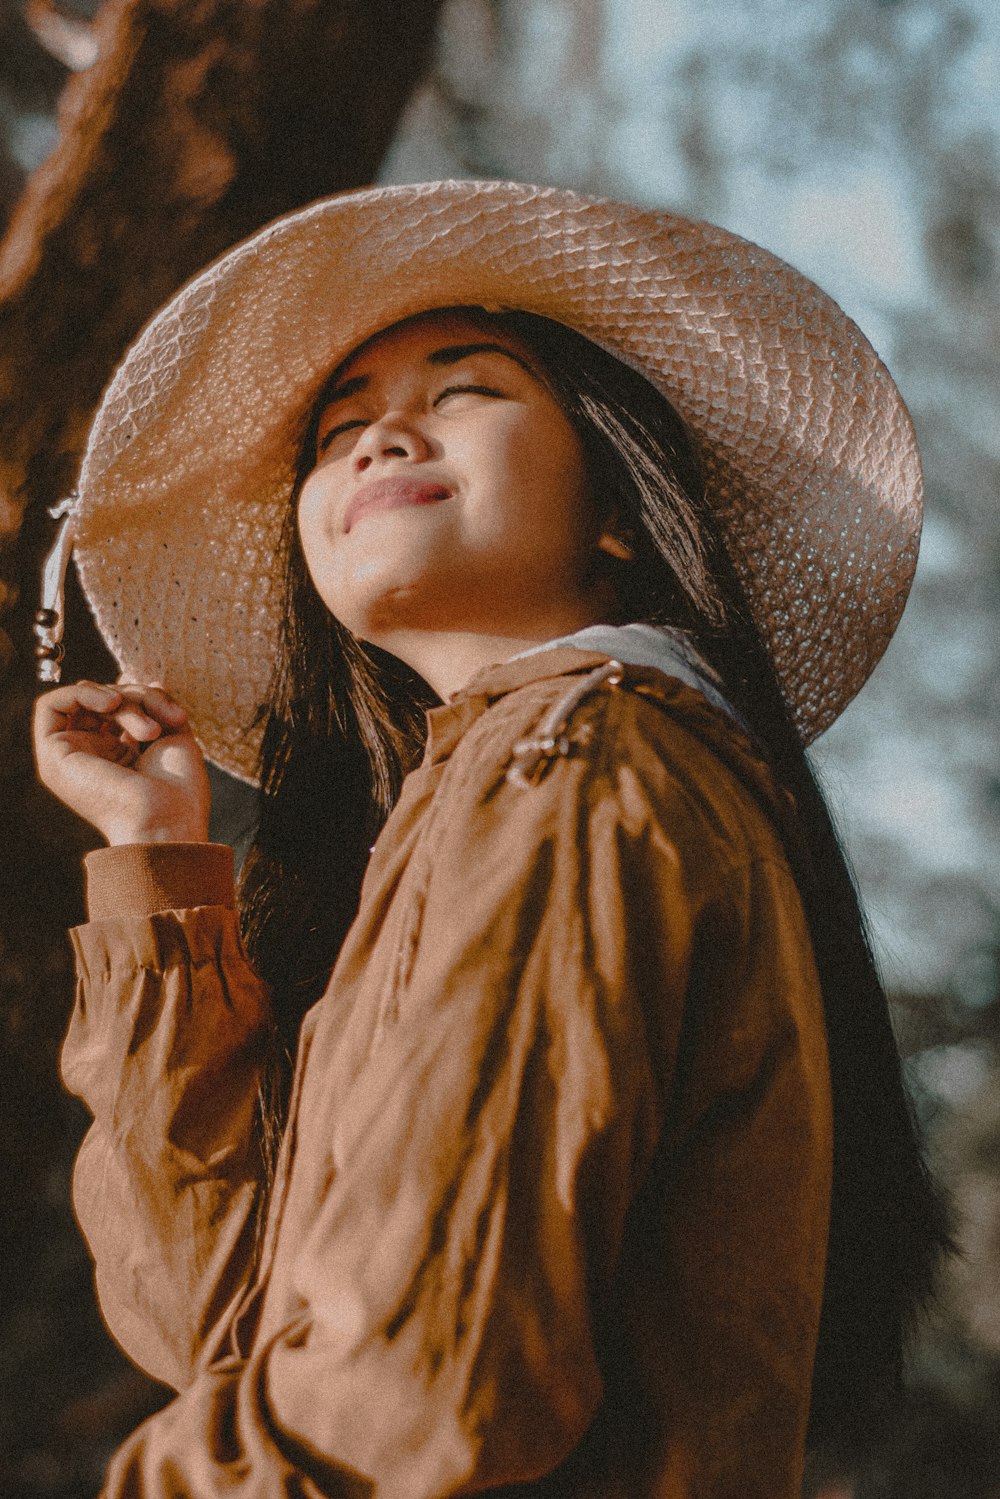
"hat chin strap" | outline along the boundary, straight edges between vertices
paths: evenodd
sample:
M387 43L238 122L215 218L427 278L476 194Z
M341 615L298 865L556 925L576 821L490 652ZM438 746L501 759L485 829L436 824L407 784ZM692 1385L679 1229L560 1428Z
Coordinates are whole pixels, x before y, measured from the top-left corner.
M43 565L40 606L34 617L34 632L38 641L35 650L38 680L45 683L59 683L63 653L65 579L74 537L74 512L79 493L75 491L50 508L48 514L61 522L51 549Z

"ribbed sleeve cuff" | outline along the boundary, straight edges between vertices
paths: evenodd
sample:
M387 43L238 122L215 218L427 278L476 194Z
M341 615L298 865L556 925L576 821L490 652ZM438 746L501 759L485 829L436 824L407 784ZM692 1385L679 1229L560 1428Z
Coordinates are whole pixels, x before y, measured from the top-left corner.
M161 911L206 906L235 907L233 850L230 846L210 843L157 843L114 846L100 849L84 857L88 919L99 920L121 916L147 916Z

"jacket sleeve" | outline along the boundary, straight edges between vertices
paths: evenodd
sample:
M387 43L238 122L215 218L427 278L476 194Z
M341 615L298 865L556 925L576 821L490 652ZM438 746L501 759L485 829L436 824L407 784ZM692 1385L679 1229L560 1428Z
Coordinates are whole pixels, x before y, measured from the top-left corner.
M103 849L87 858L89 923L72 931L78 975L76 1002L62 1053L62 1079L94 1115L74 1167L74 1208L96 1264L97 1290L104 1319L126 1353L151 1375L177 1388L191 1381L200 1352L243 1287L249 1271L261 1174L255 1115L270 1034L268 996L243 954L234 907L231 849L218 845L152 845Z
M532 1480L552 1470L579 1444L603 1397L595 1314L606 1307L628 1210L659 1137L686 983L693 917L675 852L639 796L629 812L610 794L590 795L585 762L570 758L528 791L500 784L485 796L452 799L422 852L429 870L384 1001L381 1034L334 1110L323 1077L303 1077L298 1128L329 1138L329 1156L312 1167L318 1206L296 1235L288 1276L293 1317L265 1331L246 1359L217 1364L131 1438L108 1471L107 1499L377 1495L379 1499L432 1499ZM288 1235L295 1185L286 1201L281 1233Z

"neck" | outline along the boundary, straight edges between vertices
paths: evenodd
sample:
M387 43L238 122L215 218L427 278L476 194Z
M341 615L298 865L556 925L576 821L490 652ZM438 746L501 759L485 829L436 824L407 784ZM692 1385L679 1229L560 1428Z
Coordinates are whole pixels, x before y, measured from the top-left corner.
M482 669L503 662L520 653L593 624L610 621L607 614L587 613L585 617L575 617L509 634L484 632L432 631L401 631L371 642L395 655L416 671L444 701L459 691Z

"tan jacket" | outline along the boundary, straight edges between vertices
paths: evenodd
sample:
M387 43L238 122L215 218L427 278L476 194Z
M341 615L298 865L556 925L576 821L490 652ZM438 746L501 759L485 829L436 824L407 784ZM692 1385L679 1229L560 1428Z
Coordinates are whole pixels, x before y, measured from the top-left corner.
M74 1202L94 1256L104 1318L131 1358L181 1393L123 1446L109 1468L107 1495L256 1499L334 1494L419 1499L496 1489L533 1499L797 1499L824 1268L830 1191L831 1113L825 1033L810 941L774 821L784 814L768 773L734 725L691 688L648 668L627 666L620 686L592 677L607 657L559 648L492 668L430 717L430 743L374 849L356 918L324 996L306 1017L260 1265L252 1268L252 1224L261 1184L252 1123L265 1046L268 995L240 948L228 848L210 845L105 848L87 859L91 921L74 932L80 990L63 1055L64 1079L95 1115L77 1162ZM547 713L579 685L560 743L544 745Z

